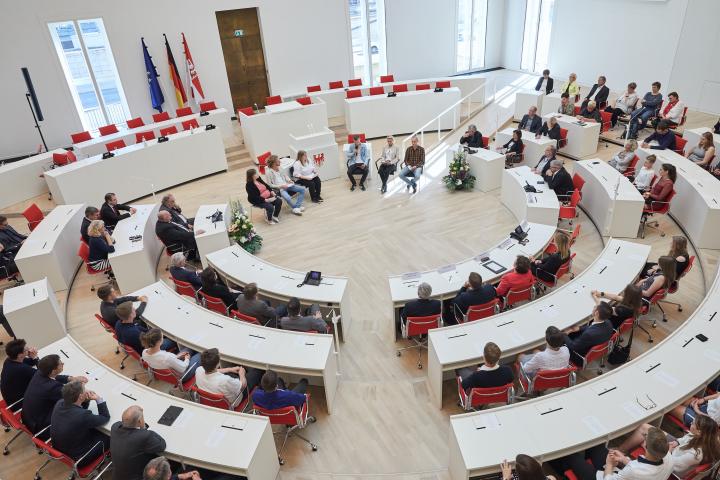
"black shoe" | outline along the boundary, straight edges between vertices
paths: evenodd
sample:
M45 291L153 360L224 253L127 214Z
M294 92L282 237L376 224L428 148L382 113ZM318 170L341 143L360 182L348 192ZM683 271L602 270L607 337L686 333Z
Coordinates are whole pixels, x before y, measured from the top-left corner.
M367 190L366 189L366 187L362 184L360 184L360 189L363 191Z
M407 184L406 189L406 191L409 191L411 187L411 185L409 184Z
M350 189L350 191L354 191L356 189L356 185L353 184Z
M413 191L413 193L414 195L417 191L417 185L415 184L412 185Z
M323 198L319 196L317 199L318 202L320 203L324 202L324 199Z
M387 189L387 185L382 185L381 190L381 194L382 194L386 193Z

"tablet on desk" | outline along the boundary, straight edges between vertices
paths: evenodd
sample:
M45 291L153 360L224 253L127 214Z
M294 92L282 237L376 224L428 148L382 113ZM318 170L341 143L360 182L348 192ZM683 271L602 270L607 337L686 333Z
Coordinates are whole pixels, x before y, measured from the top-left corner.
M164 413L158 421L159 424L167 426L171 426L179 416L183 409L183 408L176 406L170 406Z
M507 270L506 268L493 260L491 260L487 262L482 264L483 266L484 267L496 274L497 274L501 273Z

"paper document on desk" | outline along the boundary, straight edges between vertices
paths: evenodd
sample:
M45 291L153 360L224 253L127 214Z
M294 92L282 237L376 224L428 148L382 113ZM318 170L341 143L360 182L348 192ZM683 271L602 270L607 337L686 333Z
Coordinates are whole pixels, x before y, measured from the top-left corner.
M553 305L548 306L541 309L541 313L545 316L550 319L555 318L559 316L559 309L558 307L554 305Z
M401 278L404 281L417 279L421 277L421 273L419 272L409 272L402 275Z
M667 385L672 388L674 388L679 384L679 380L674 376L667 373L659 369L652 372L652 377L661 382Z
M502 427L495 413L489 413L488 414L478 415L473 416L473 423L476 430L498 430Z
M218 428L213 429L210 433L205 441L205 445L211 448L215 448L222 444L226 434L227 430L220 427L216 427Z
M172 426L177 428L182 429L186 428L188 424L195 414L187 409L183 409L183 410L175 421L174 421Z
M712 349L705 349L703 353L705 357L716 362L720 362L720 351L719 351Z
M454 264L450 264L441 267L437 269L438 274L443 274L453 272L457 271L456 270L456 265Z
M631 400L623 403L623 409L631 416L633 420L637 420L641 419L646 416L647 411L638 404L637 401Z
M590 415L591 416L586 416L582 418L583 422L593 434L598 435L605 434L608 430L601 422L597 417Z

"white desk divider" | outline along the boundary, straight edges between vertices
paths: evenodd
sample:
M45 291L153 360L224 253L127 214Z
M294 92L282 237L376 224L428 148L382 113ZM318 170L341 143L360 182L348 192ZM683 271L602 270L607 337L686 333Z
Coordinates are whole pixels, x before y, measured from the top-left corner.
M63 310L59 306L55 295L48 282L47 277L37 281L31 282L6 290L4 294L3 307L4 313L16 337L25 339L31 345L37 348L42 348L66 336L66 322Z

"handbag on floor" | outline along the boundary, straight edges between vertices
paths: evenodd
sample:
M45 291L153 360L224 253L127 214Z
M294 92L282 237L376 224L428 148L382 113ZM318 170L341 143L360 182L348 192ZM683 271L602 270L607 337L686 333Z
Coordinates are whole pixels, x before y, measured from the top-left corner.
M615 345L612 351L608 357L608 362L612 365L621 365L627 362L630 358L631 349L635 325L633 322L633 326L631 330L631 334L627 345L624 346L619 344Z

